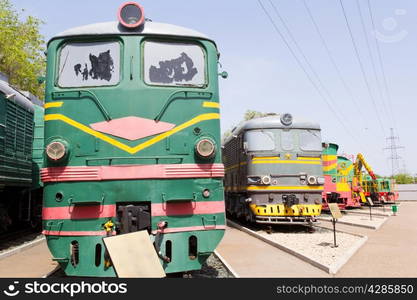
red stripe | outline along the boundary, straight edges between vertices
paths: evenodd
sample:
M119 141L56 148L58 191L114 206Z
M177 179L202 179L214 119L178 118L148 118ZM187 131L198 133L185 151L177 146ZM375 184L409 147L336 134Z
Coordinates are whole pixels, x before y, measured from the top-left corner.
M112 217L116 217L116 205L95 205L93 206L76 206L54 207L43 207L42 216L44 220L59 219L91 219Z
M325 161L324 159L322 162L323 167L324 166L329 166L333 164L336 164L337 162L337 160Z
M204 201L202 202L192 202L166 203L162 203L152 204L152 209L151 209L153 217L158 216L171 216L182 215L205 214L210 214L221 213L225 211L225 206L224 201Z
M223 164L158 164L156 165L145 165L101 166L81 166L53 167L40 169L41 178L43 182L87 181L120 180L145 179L158 179L181 178L220 178L224 176L224 168Z
M44 230L43 229L42 234L47 235L67 236L106 236L108 232L104 231L56 231L48 230ZM116 235L116 232L112 231L111 235Z
M226 225L214 225L210 226L209 225L205 226L196 226L184 227L170 228L166 228L161 231L161 233L174 233L178 232L197 231L216 230L224 230L226 229ZM157 233L157 230L155 230L151 232L155 234Z

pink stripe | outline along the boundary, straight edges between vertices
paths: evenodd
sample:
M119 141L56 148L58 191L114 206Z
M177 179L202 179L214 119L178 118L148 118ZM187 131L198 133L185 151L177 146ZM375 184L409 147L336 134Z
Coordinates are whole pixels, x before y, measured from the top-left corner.
M104 231L58 231L44 230L43 229L42 234L47 235L67 236L106 236L108 232ZM112 235L116 235L116 232L112 232L111 236Z
M329 166L333 164L336 164L337 162L337 160L325 161L323 159L322 164L324 166Z
M116 205L95 205L93 206L77 206L55 207L43 207L42 212L42 216L44 220L57 219L90 219L112 217L116 217Z
M224 230L226 229L226 225L215 225L211 226L198 226L184 227L170 228L166 228L161 231L161 233L174 233L179 232L196 231L215 230ZM157 230L155 230L151 232L155 234L157 233Z
M158 164L156 165L140 165L106 166L101 166L53 167L41 169L41 178L43 182L85 181L120 180L145 179L158 179L181 178L205 178L218 177L220 178L224 176L224 168L223 164Z
M202 202L190 202L168 203L162 203L152 204L152 216L171 216L182 215L205 214L210 214L221 213L225 211L225 206L224 201L206 201Z

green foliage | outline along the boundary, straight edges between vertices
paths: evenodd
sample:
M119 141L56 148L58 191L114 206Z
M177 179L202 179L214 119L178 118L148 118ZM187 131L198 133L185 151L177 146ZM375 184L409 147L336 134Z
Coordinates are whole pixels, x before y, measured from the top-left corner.
M398 184L411 184L415 182L415 177L414 179L411 175L403 173L404 174L398 174L394 176L395 182Z
M39 27L44 22L34 17L30 16L21 22L19 12L15 11L9 0L0 0L0 72L4 73L8 75L10 84L17 87L22 90L28 91L41 99L44 99L44 86L38 83L37 77L44 75L46 62L43 54L44 50L44 42L43 37L39 31Z
M249 110L247 110L244 116L244 120L247 121L253 119L267 116L268 114L257 111Z

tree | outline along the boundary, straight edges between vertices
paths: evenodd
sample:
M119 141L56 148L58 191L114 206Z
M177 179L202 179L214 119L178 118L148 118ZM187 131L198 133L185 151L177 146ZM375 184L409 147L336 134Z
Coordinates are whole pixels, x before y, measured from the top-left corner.
M411 175L407 174L398 174L394 176L395 182L398 184L411 184L415 182L413 177Z
M28 91L41 99L44 97L44 86L38 82L38 77L43 76L45 71L44 42L43 37L39 31L39 27L44 22L34 17L30 16L21 22L19 12L15 11L9 0L0 0L0 72L5 73L9 78L10 84L22 90Z

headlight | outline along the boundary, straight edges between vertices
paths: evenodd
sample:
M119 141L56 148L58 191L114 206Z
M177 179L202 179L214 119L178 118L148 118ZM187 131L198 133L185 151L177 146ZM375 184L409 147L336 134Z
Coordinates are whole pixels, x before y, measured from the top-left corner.
M139 26L142 25L145 20L143 7L138 4L139 3L132 2L128 2L123 4L122 5L119 9L118 16L119 22L125 27L130 28L134 28Z
M263 176L262 176L261 180L262 184L263 184L267 185L271 183L271 177L267 175Z
M214 142L209 139L201 139L203 140L199 140L196 145L195 150L200 157L205 158L209 158L213 156L215 152L215 146Z
M47 146L45 151L48 158L53 161L57 161L63 159L67 152L67 147L64 142L60 141L54 141L47 145Z
M317 177L317 184L323 185L325 182L325 178L323 177Z
M314 176L308 176L307 181L309 185L313 185L317 184L317 178Z
M280 119L282 124L286 126L288 126L292 124L293 119L292 115L288 113L284 113L284 114L280 116L282 117Z

